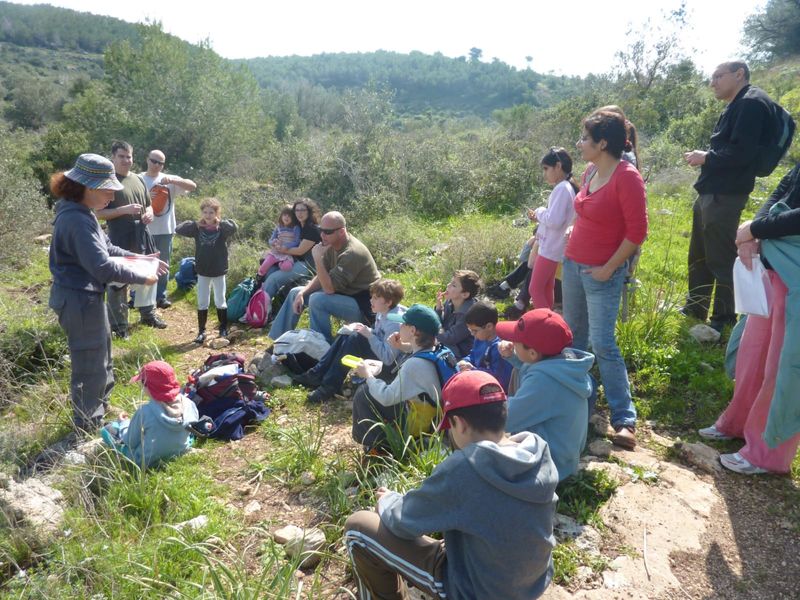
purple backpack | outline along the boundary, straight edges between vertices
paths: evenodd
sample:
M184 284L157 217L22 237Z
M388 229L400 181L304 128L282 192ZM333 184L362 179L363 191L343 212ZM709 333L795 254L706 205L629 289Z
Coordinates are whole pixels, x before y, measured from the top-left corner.
M244 316L247 324L254 328L262 328L266 326L270 314L271 306L270 296L262 289L258 289L253 295L249 301Z

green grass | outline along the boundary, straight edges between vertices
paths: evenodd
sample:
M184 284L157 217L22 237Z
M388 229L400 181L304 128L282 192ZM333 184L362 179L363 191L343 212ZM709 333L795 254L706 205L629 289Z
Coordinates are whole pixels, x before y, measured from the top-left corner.
M231 504L232 491L219 481L229 466L215 462L220 446L211 442L192 453L157 468L142 471L115 463L110 456L63 488L70 504L63 532L55 543L38 548L23 530L0 526L0 596L25 598L92 597L136 598L161 597L283 598L297 595L296 565L265 535L264 524L250 528ZM618 325L618 338L628 365L639 417L653 421L655 428L696 440L695 430L712 422L729 401L733 387L723 372L724 345L700 346L688 336L689 323L674 310L683 302L692 193L651 186L649 201L651 229L636 276L643 283L632 299L630 320ZM348 428L348 413L331 407L308 407L304 401L307 391L294 387L273 391L273 414L250 436L260 436L265 452L240 454L247 460L242 473L256 487L260 481L303 498L330 543L317 570L304 579L303 595L325 598L327 568L346 560L336 552L346 517L356 510L375 506L374 490L382 485L402 492L416 487L447 454L438 437L420 443L387 428L392 455L366 461L358 449L331 452L327 441L336 428ZM67 347L52 312L47 308L48 274L44 253L21 272L0 274L0 366L0 390L5 390L0 407L0 467L11 472L66 431L69 420ZM510 268L528 231L510 227L512 217L466 215L439 222L386 219L354 233L375 249L385 276L400 278L406 288L405 304L431 303L456 268L472 268L492 282ZM164 341L150 328L134 328L131 340L115 343L116 386L110 401L130 413L142 400L140 387L126 383L143 363L156 358L183 365L182 345ZM584 471L560 485L558 511L603 530L599 509L615 494L616 484L604 471ZM796 460L791 478L769 480L778 512L800 528L800 459ZM605 559L587 555L567 542L555 549L556 583L571 585L581 564L601 572ZM201 514L210 518L207 527L195 532L178 532L173 525ZM760 183L748 210L751 214L774 181ZM194 310L194 292L170 296ZM648 473L632 468L633 476L650 484ZM450 245L434 254L430 247L443 240ZM33 304L19 303L20 296L36 298ZM302 484L305 473L313 474L314 483Z

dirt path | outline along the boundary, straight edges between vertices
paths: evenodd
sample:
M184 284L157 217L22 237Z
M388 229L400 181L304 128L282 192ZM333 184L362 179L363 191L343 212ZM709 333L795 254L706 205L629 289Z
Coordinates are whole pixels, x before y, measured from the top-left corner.
M797 598L800 585L800 540L797 520L786 517L798 513L797 494L791 479L779 477L749 478L727 473L708 475L666 458L663 446L657 451L641 448L635 452L614 451L609 461L592 461L589 468L603 468L623 483L601 513L605 525L599 550L609 565L601 574L590 574L568 588L553 586L545 593L544 599L628 599L725 598L736 599ZM291 487L277 481L258 477L253 464L270 454L271 446L266 437L253 432L237 443L215 445L205 451L212 452L216 478L231 489L230 505L247 514L244 521L251 525L236 543L246 547L280 526L291 524L306 527L324 523L324 508L307 489ZM334 402L321 408L326 428L326 454L352 451L346 402ZM322 598L351 598L342 588L354 591L339 543L331 548L340 560L328 560L317 575L322 583ZM181 302L162 313L170 328L160 333L165 341L174 345L195 337L195 314ZM265 338L248 331L233 336L236 341L228 349L250 356L265 347ZM198 366L213 349L188 345L175 369L181 374ZM630 480L627 465L659 474L654 485ZM269 417L283 426L292 424L299 418L279 408ZM659 438L662 445L671 440Z

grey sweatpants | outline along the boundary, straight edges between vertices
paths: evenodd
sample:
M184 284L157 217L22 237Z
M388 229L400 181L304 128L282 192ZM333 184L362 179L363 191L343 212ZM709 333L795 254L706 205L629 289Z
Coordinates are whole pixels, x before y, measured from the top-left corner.
M113 331L120 333L127 331L128 325L128 311L129 285L118 288L108 285L107 292L108 319ZM139 312L143 321L151 319L155 316L155 305L140 307Z
M105 305L102 294L67 288L53 284L48 305L58 314L59 323L67 337L71 363L71 380L70 387L75 426L80 429L92 431L97 428L104 414L114 382L111 354L111 333Z

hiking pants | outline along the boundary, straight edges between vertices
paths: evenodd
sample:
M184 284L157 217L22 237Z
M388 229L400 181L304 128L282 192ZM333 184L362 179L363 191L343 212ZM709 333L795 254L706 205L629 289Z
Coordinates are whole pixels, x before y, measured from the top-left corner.
M107 314L102 294L67 288L53 284L48 305L58 314L59 323L67 338L71 364L71 374L70 391L74 415L73 420L77 428L92 431L97 428L104 414L114 382L111 354L111 333Z
M405 411L405 401L391 406L384 406L373 399L368 390L368 386L364 383L360 385L353 396L352 421L352 436L355 441L363 445L366 451L386 444L386 435L384 429L380 424L385 423L387 428L398 426L402 430Z
M406 581L434 598L446 598L443 580L446 564L446 557L444 541L422 536L410 540L397 537L381 523L379 515L372 511L359 511L350 516L345 523L344 540L352 563L360 599L392 600L409 598Z
M128 311L129 285L125 285L121 287L110 285L107 288L107 296L108 320L113 331L120 333L126 332L128 328ZM155 306L151 305L138 308L142 321L152 320L155 316Z
M748 200L748 194L729 195L717 194L700 194L693 205L693 221L688 256L688 294L686 309L693 316L704 321L708 314L712 292L714 292L714 303L711 317L713 321L734 323L736 319L734 304L733 279L733 265L737 255L735 239L741 213Z

